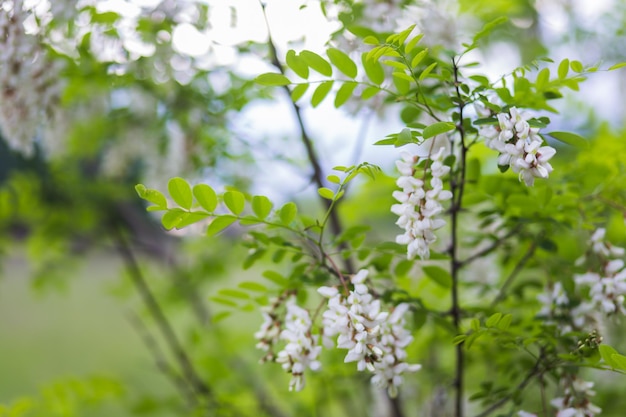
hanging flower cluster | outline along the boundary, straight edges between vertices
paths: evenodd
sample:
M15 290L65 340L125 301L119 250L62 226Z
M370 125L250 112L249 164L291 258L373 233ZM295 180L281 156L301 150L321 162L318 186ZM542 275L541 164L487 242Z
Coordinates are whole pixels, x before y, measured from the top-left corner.
M623 259L615 259L623 256L625 252L623 248L614 246L609 243L604 241L606 230L600 227L591 237L591 251L601 259L601 268L600 272L590 271L575 276L575 281L577 285L589 288L589 294L591 299L589 309L598 309L607 315L618 313L626 314L624 303L626 292L626 269Z
M25 24L29 17L33 21L32 11L23 10L23 1L19 1L0 3L0 74L0 132L11 148L26 155L32 154L34 150L34 140L43 121L52 114L59 99L61 88L59 81L60 68L57 62L52 63L46 57L46 51L37 36L26 31Z
M589 398L595 395L595 391L592 390L594 384L573 376L566 379L567 386L564 391L564 396L555 398L549 403L558 410L556 412L556 417L593 417L600 413L602 409L591 403ZM537 417L537 414L524 411L518 411L518 417Z
M539 129L530 127L528 121L531 116L520 112L515 107L511 107L508 112L497 114L498 126L487 125L480 128L479 133L485 140L486 145L490 148L499 152L498 165L503 166L509 166L514 172L519 174L519 179L529 186L533 186L535 178L547 178L553 169L548 161L555 155L556 150L549 146L542 146L543 140L538 134Z
M255 337L259 342L256 347L267 352L260 362L273 361L282 364L283 369L292 375L288 390L301 391L305 385L304 371L308 368L314 371L320 369L321 365L317 359L322 348L318 344L318 336L311 334L312 324L308 310L299 307L296 303L295 295L284 295L274 300L270 307L263 312L264 321L259 331L255 333ZM284 303L286 307L286 312L283 326L276 311ZM275 345L280 340L287 342L286 346L276 354L272 351Z
M317 291L328 299L327 310L323 312L321 332L325 347L334 348L333 336L337 336L336 343L337 348L348 350L344 362L356 362L358 371L367 371L373 373L372 384L387 390L390 396L396 396L405 372L414 372L420 369L422 365L406 363L407 354L405 349L411 342L413 338L405 326L404 316L409 308L408 304L400 304L390 312L382 311L380 300L374 298L365 283L368 274L368 270L360 270L351 280L353 290L347 295L343 294L335 287L322 286ZM312 335L312 322L307 310L297 306L295 298L292 294L285 302L285 296L273 301L269 311L264 312L264 322L255 336L259 341L257 347L269 353L261 361L274 361L282 364L283 369L292 375L289 390L300 391L304 386L304 372L307 368L316 371L321 367L318 357L322 348L318 343L319 335ZM274 356L272 352L273 346L280 340L287 342L286 346ZM283 326L276 312L283 303L287 307Z
M396 183L403 191L394 191L393 196L399 203L392 206L390 211L399 216L396 224L405 230L404 234L396 236L396 243L407 245L407 256L409 260L413 259L417 256L424 260L430 258L430 245L436 241L435 231L446 224L445 220L437 217L443 210L442 202L452 198L452 192L443 189L443 183L442 178L450 171L450 167L443 163L445 149L442 147L427 160L423 171L415 169L419 158L406 152L402 153L402 159L396 162L397 167L401 175ZM416 172L422 173L422 178L416 178ZM425 185L428 176L430 176L429 186Z
M408 304L400 304L390 313L381 310L380 300L374 299L364 282L369 271L361 270L351 280L354 288L346 298L336 287L321 287L318 292L329 299L328 308L323 315L323 331L326 345L332 345L328 338L337 335L337 347L348 350L344 362L357 362L357 369L361 371L368 370L373 373L372 383L381 388L386 388L390 396L395 397L403 380L402 373L418 371L422 365L406 363L406 347L412 340L410 333L404 328L405 322L403 318L408 309Z

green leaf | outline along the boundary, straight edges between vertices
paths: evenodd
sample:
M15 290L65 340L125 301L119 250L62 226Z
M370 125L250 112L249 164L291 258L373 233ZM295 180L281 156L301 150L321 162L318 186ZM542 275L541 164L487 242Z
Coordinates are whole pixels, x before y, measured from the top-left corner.
M188 210L191 208L193 201L192 191L190 185L183 178L176 177L169 180L168 185L168 191L173 200L181 207Z
M396 72L398 71L392 73L393 81L394 85L395 85L397 90L400 94L405 95L409 93L411 85L414 81L411 77L406 74L402 72Z
M544 90L548 83L550 75L550 70L547 68L545 68L540 71L538 75L535 83L536 87L537 90L540 91Z
M279 212L279 216L283 224L288 224L292 222L295 218L297 213L297 207L293 202L289 202L284 205L281 208Z
M333 191L331 189L324 187L323 187L319 189L318 190L319 195L326 199L331 200L333 200L335 195Z
M238 305L237 303L229 299L226 299L221 297L213 296L214 297L209 297L210 300L217 303L231 307L237 307Z
M280 86L289 85L291 82L287 77L281 74L275 73L266 73L260 75L255 78L255 82L262 85L269 86Z
M423 131L423 139L427 139L435 136L455 129L456 125L451 122L439 122L426 127Z
M158 190L146 188L143 184L136 184L135 189L140 198L155 204L158 209L167 209L167 201L164 195L160 192ZM152 211L157 209L153 209Z
M483 27L474 37L472 43L475 44L482 38L488 36L492 32L495 27L504 23L508 21L508 17L501 16L486 24Z
M350 78L355 78L357 75L357 67L353 60L346 54L338 49L334 48L330 48L327 50L327 54L332 64L340 70L344 74Z
M626 62L623 62L616 64L608 68L608 71L610 71L625 67L626 67Z
M245 200L244 196L241 192L237 191L227 191L224 195L224 202L227 207L233 214L238 215L244 210L245 204Z
M567 59L563 59L559 65L558 70L558 75L559 79L565 79L569 71L569 66L570 64L569 59L565 58Z
M423 81L437 65L437 62L435 62L430 65L421 73L419 77L419 81Z
M243 291L234 289L222 289L218 291L219 296L220 295L226 297L234 298L243 299L245 300L250 298L249 294Z
M478 319L474 318L470 321L470 326L473 331L475 331L475 332L480 330L480 322Z
M279 273L271 270L267 270L262 273L263 277L276 284L282 287L284 287L288 284L288 280Z
M369 86L371 87L367 87L361 94L361 97L363 100L367 100L371 98L380 92L381 90L380 88L373 86Z
M332 183L339 184L340 184L341 181L339 176L332 174L327 176L327 180Z
M406 128L405 128L397 135L397 139L394 141L394 145L397 147L405 145L410 143L414 143L413 137L410 129Z
M193 194L200 205L203 208L208 212L213 212L217 206L218 200L217 196L214 190L209 186L205 184L198 184L193 187Z
M220 232L225 229L237 220L236 216L229 215L225 215L214 218L207 228L207 235L212 236Z
M498 329L505 331L509 328L512 321L512 316L511 314L507 314L502 317L502 318L497 324Z
M590 145L587 140L581 136L570 132L554 131L556 132L550 132L546 134L560 141L578 148L586 148Z
M452 278L449 272L441 267L433 266L424 266L422 269L426 275L430 278L436 283L442 287L447 289L452 287Z
M385 74L383 69L381 65L378 61L370 60L366 58L367 53L362 53L362 63L365 70L367 76L374 84L378 85L382 84L385 78Z
M414 56L411 62L411 66L414 70L428 53L428 48L426 48Z
M414 49L418 42L422 39L424 35L423 34L419 34L413 38L406 44L405 49L405 53L408 54Z
M615 368L618 369L626 371L626 356L617 353L611 355L611 358L614 364L616 365Z
M382 64L404 71L407 67L402 63L397 61L391 60L386 60L382 61Z
M267 292L267 287L261 284L254 282L248 281L244 281L246 282L241 282L238 286L243 289L259 292Z
M344 82L341 86L337 92L334 103L334 107L338 108L344 104L352 95L354 91L358 84L355 82Z
M602 344L597 347L602 358L606 363L609 366L613 368L618 368L619 366L613 359L613 355L615 355L619 353L612 347L608 345Z
M252 209L255 214L261 219L265 219L270 213L273 205L269 199L265 196L254 196L252 199Z
M166 229L170 230L177 226L179 223L189 215L189 212L184 211L179 208L175 208L165 212L162 216L161 220L162 224Z
M304 79L307 79L309 75L309 68L305 61L301 58L297 56L295 50L289 50L286 55L286 62L287 66L295 72L299 76Z
M332 68L328 62L316 53L306 50L305 50L300 53L300 57L304 60L309 67L321 74L327 76L332 76Z
M570 62L570 66L573 71L579 73L583 72L584 68L581 62L576 60Z
M463 343L466 340L467 336L468 335L458 335L453 338L453 344L456 345Z
M292 101L296 102L297 101L302 97L307 90L309 86L309 84L298 84L292 89L291 94Z
M501 312L500 314L499 312L492 315L486 320L485 325L485 326L489 328L494 327L496 326L502 317L503 316Z
M203 212L186 212L187 215L178 222L175 226L177 229L181 229L190 225L206 219L210 214Z
M311 104L313 108L317 107L321 103L331 90L333 85L333 81L325 81L320 84L315 90L313 94L311 100Z

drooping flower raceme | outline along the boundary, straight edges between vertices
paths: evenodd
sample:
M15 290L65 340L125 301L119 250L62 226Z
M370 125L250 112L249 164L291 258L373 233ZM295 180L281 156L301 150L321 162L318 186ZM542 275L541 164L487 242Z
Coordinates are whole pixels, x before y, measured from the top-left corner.
M604 241L605 229L600 228L592 235L590 244L592 252L600 258L601 263L601 267L600 271L587 271L586 273L575 275L575 281L577 285L589 288L589 294L591 299L589 308L597 309L608 315L616 313L626 314L626 310L624 304L626 293L626 271L624 260L618 258L624 256L624 249L619 247L614 246L609 243Z
M400 304L390 313L381 310L380 300L374 299L365 283L368 274L368 270L360 270L351 280L354 287L347 297L342 295L336 287L322 287L317 291L328 299L328 309L323 314L323 333L326 345L332 346L331 337L336 336L337 347L348 350L344 362L357 362L357 369L361 371L368 370L373 373L372 383L382 388L386 388L390 396L395 396L403 380L402 375L406 372L414 372L420 369L422 365L406 363L407 354L405 349L412 340L412 336L404 327L404 315L408 310L408 304Z
M444 211L442 202L452 198L452 192L443 189L443 183L442 178L450 171L449 167L443 163L445 149L442 147L426 161L424 170L416 171L416 165L419 159L405 151L402 155L402 159L396 163L398 169L401 175L396 182L402 191L394 191L393 196L399 203L392 206L390 211L399 216L396 224L405 230L404 234L396 236L396 243L407 245L407 259L413 259L417 256L424 260L430 258L430 245L436 241L435 231L447 223L437 216ZM423 174L421 178L416 178L417 171ZM429 186L427 179L430 175Z
M295 298L292 294L284 304L286 309L284 324L280 321L277 311L286 299L284 295L274 300L270 307L263 312L264 321L259 331L254 334L259 341L256 347L268 353L260 361L274 361L282 364L283 369L292 375L288 390L300 391L305 386L304 371L308 368L315 371L320 369L321 365L317 359L322 348L318 344L318 336L312 334L312 323L308 311L298 306ZM286 346L275 355L272 348L280 341L287 342Z
M589 398L595 395L595 391L592 390L594 383L583 380L574 376L569 382L568 386L564 389L564 396L553 399L550 404L557 409L556 417L593 417L601 412L601 409L592 403Z
M482 126L478 132L485 140L485 144L490 148L499 152L498 165L503 166L509 166L514 172L519 174L519 179L529 186L533 186L535 178L547 178L553 169L548 161L555 155L556 150L549 146L543 146L543 140L538 134L539 128L531 128L528 122L531 116L520 112L515 107L511 107L508 112L497 114L498 126Z
M304 371L308 368L314 371L320 369L321 365L317 358L321 350L321 346L318 346L318 336L311 335L311 328L312 324L308 311L296 305L295 297L291 297L286 304L287 312L285 320L285 328L280 334L280 339L286 341L287 345L277 355L276 362L281 363L284 370L292 374L292 378L289 386L289 390L301 391L304 386Z

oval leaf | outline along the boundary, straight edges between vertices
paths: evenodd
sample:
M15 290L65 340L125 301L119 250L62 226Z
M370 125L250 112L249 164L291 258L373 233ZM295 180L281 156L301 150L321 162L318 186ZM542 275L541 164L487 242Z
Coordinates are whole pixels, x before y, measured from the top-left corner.
M227 191L224 195L224 202L229 210L234 214L238 215L244 210L245 204L245 200L244 196L241 192L235 191Z
M198 184L193 187L193 194L200 205L204 209L209 212L213 212L217 206L218 202L217 196L214 190L209 186L205 184Z
M289 50L286 56L286 63L289 68L293 70L296 74L302 78L307 79L309 75L309 68L304 60L296 55L295 51Z
M261 219L265 219L270 213L272 208L272 204L270 200L265 196L254 196L252 199L252 208L254 213Z
M183 178L176 177L169 180L168 185L168 191L173 200L181 207L188 210L192 207L193 199L191 188L189 184Z
M339 69L342 73L351 78L355 78L357 75L357 66L348 55L338 49L334 48L330 48L327 50L327 54L332 64Z
M329 200L333 200L334 196L334 192L331 189L323 187L323 188L318 189L318 193L324 198Z
M426 127L423 131L423 139L427 139L435 136L455 129L456 125L451 122L439 122Z
M556 132L551 132L547 134L560 141L567 144L580 148L588 148L588 141L583 137L574 133L568 132L554 131Z
M304 94L307 91L309 84L299 84L295 86L291 92L291 97L294 102L298 101Z
M300 53L300 57L305 61L308 66L323 75L328 76L332 76L332 68L328 62L316 53L309 51L305 50Z
M452 284L452 278L449 272L440 267L432 266L426 266L422 268L422 269L426 275L430 278L436 283L444 288L451 288Z
M156 205L157 208L163 209L167 209L167 201L164 195L160 192L158 190L146 188L143 184L138 184L134 187L139 197ZM157 209L153 209L153 211Z
M374 84L378 85L382 84L385 78L385 74L381 64L377 61L373 60L367 60L367 53L362 53L362 62L367 76Z
M355 89L358 84L355 82L347 82L342 84L337 93L335 97L334 105L337 109L344 104L352 95Z
M287 224L291 223L295 218L297 213L297 207L293 202L289 202L282 206L282 207L279 212L279 216L282 222L282 223Z
M281 74L275 73L266 73L260 75L256 77L255 82L262 85L269 86L280 86L289 85L291 82L287 77Z
M312 96L311 101L311 105L316 108L324 99L328 94L332 88L333 81L327 81L321 83L315 90Z
M207 235L212 236L220 232L229 226L238 219L234 216L229 215L220 216L215 218L209 225L207 229Z

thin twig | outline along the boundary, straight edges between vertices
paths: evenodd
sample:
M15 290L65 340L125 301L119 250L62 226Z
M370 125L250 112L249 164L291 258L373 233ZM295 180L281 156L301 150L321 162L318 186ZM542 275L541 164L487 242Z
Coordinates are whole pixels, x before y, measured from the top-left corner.
M541 374L545 371L541 369L541 365L543 360L543 355L540 356L532 369L529 373L514 389L510 391L511 393L502 398L493 404L475 417L485 417L487 416L501 407L511 400L513 396L517 394L527 386L532 380L536 376Z
M299 106L291 98L291 92L288 86L283 86L288 96L298 124L301 140L306 150L308 159L313 169L313 179L318 188L324 187L324 179L325 177L311 138L304 124L304 120ZM267 17L264 3L260 1L268 33L268 46L270 50L270 58L273 65L284 75L286 71L278 59L277 51L271 35L270 26ZM331 230L335 236L341 235L343 228L336 208L329 213L330 217ZM348 273L353 273L355 269L352 261L349 257L344 259L344 265ZM327 210L330 208L333 202L320 196L321 201ZM341 242L339 246L342 250L347 249L345 242Z
M169 363L164 352L163 353L157 341L152 335L138 315L130 310L126 315L127 319L138 335L153 358L156 366L173 384L177 389L183 398L185 402L193 408L197 407L197 400L191 388L187 383L175 370Z
M197 396L206 400L209 405L213 402L213 395L208 385L202 381L175 333L170 323L165 315L143 276L142 272L132 250L125 239L123 232L120 227L114 227L112 233L114 239L118 250L125 264L132 282L138 292L160 331L168 347L172 352L177 361L186 380L190 385Z
M503 236L495 240L492 244L468 257L468 258L459 262L460 266L463 267L478 259L479 259L489 254L495 250L501 245L508 239L518 233L521 228L521 225L517 225L517 226Z
M491 305L492 308L505 298L508 287L512 284L514 280L534 254L534 253L537 248L537 241L540 239L534 239L531 244L529 248L524 255L520 260L515 266L513 270L509 275L500 289L498 293L492 302Z

